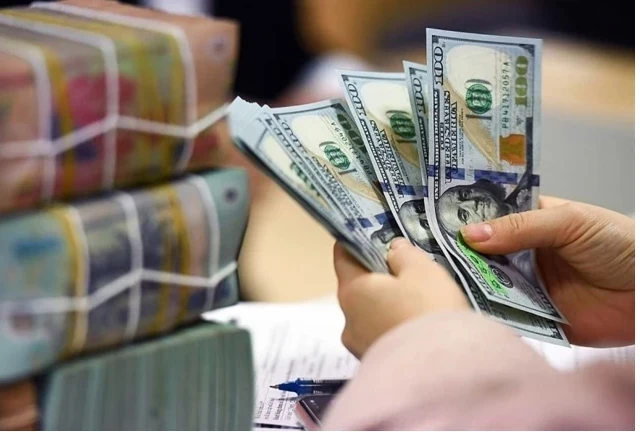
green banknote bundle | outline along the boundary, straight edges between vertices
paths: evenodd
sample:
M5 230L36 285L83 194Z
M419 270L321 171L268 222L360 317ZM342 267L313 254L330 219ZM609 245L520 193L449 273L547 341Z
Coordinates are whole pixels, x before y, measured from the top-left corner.
M533 253L528 250L509 255L487 257L471 250L458 234L462 226L536 208L539 188L541 45L539 40L427 30L427 65L405 62L403 73L336 71L344 91L344 100L329 100L301 106L272 109L236 99L230 108L231 130L235 143L320 221L368 270L387 273L386 252L390 240L400 235L407 238L452 274L475 309L511 327L521 335L562 345L569 345L560 324L567 321L554 305L536 271Z
M45 430L205 430L210 431L251 430L254 400L254 377L250 337L247 331L230 325L205 323L194 325L165 337L161 337L106 353L68 362L55 367L47 373L41 387L41 428Z
M40 211L14 216L0 220L0 319L0 382L23 378L40 371L57 361L85 352L100 350L170 331L180 325L197 320L203 312L233 304L238 300L237 258L247 222L249 204L246 172L238 169L225 169L186 176L166 184L129 193L115 193L70 205L53 206Z

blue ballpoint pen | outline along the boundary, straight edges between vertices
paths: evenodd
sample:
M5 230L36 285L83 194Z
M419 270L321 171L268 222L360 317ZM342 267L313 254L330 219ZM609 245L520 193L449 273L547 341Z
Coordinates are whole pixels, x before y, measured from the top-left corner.
M270 386L272 388L283 391L293 392L300 396L301 395L328 394L333 394L338 392L342 386L343 386L349 381L345 379L334 379L316 380L299 378L297 380Z

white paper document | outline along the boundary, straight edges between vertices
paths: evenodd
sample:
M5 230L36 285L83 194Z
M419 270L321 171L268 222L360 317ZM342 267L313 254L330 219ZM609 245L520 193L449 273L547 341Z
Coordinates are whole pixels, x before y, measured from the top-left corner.
M617 363L625 363L635 360L635 345L631 346L608 348L595 348L575 346L567 347L562 347L526 338L521 338L527 343L544 356L547 361L554 367L559 370L566 371L577 369L589 364L599 361L607 361Z
M241 303L232 307L211 312L204 315L204 319L225 322L235 320L239 326L246 328L251 331L256 373L256 397L254 421L255 429L302 429L295 416L294 409L297 396L293 393L272 389L268 386L301 378L327 379L332 378L351 378L357 370L358 362L346 349L342 344L340 338L344 324L344 318L337 303L312 303L281 304L269 303Z

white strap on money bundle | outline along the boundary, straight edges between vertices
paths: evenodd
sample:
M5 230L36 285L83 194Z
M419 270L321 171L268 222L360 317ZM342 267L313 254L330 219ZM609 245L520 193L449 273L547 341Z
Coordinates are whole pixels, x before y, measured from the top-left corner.
M562 345L569 345L560 323L567 321L555 307L537 274L532 251L525 251L512 255L487 257L471 250L458 234L462 226L536 208L539 191L541 40L469 34L427 29L427 65L404 62L404 73L338 71L346 101L330 100L301 106L273 109L236 99L230 107L230 127L235 143L286 190L371 271L388 272L385 253L392 238L403 235L448 269L467 295L473 308L513 328L521 335Z

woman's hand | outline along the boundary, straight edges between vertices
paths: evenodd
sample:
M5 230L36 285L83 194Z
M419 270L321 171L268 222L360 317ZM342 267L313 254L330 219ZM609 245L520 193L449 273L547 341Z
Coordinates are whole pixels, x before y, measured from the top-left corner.
M510 215L491 221L464 227L461 232L469 246L478 251L488 254L508 254L527 249L536 249L538 266L546 287L557 306L572 326L564 327L570 341L575 344L597 346L630 344L634 342L635 300L635 242L634 221L626 216L595 206L548 197L540 197L540 210Z
M429 312L471 309L462 291L444 268L432 261L427 253L414 246L404 238L397 238L392 241L388 256L388 263L393 275L368 272L337 243L334 249L334 262L338 280L338 299L346 320L342 338L344 344L357 358L361 357L371 344L388 331L406 320Z

